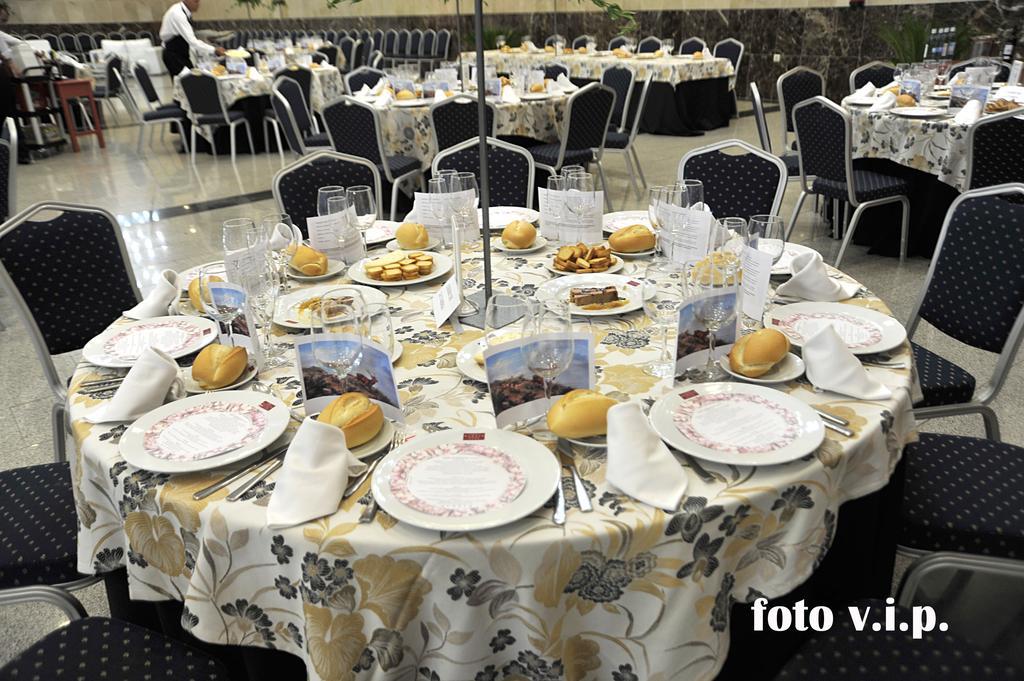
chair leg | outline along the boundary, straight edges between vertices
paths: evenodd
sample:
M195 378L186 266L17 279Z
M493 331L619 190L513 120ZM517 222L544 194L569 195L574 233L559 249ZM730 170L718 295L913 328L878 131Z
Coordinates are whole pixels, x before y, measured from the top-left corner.
M905 262L908 245L909 231L909 218L910 206L908 197L901 197L900 201L902 208L901 233L900 258L901 264Z
M184 126L183 122L179 120L174 120L171 124L177 128L179 136L181 141L182 149L187 152L189 151L189 146L187 138L185 133Z
M246 131L249 145L249 152L251 156L255 156L255 147L250 123L249 123L248 119L243 119L243 123Z
M633 157L637 171L641 184L644 189L648 189L648 184L645 178L639 156L634 146L630 145L629 150Z
M272 120L271 123L273 127L276 141L282 166L285 164L285 159L283 151L283 146L280 131L280 127L276 120Z
M394 222L397 209L397 201L399 190L399 186L398 182L391 182L392 189L391 191L390 214L390 220Z
M642 198L640 190L637 184L632 162L628 152L623 154L625 164L629 177L629 181L634 193L638 199ZM624 192L622 209L625 209L625 204L629 194L629 188L626 188Z
M842 234L839 223L839 199L832 199L832 224L833 238L840 238Z
M997 442L1001 442L1000 428L998 418L994 410L987 406L981 406L978 410L983 419L987 439Z
M67 461L66 445L66 409L63 403L56 402L52 405L51 412L51 423L54 453L56 462L63 462Z
M602 165L600 161L596 161L595 164L597 168L600 181L604 197L605 209L608 212L612 212L613 208L610 197L609 189L607 185Z
M803 203L807 195L806 191L802 190L795 205L790 221L785 234L785 241L789 241Z
M196 159L196 146L197 126L193 124L191 127L190 141L191 153L191 161L193 165L195 165Z
M212 149L214 157L218 156L218 152L215 137L216 128L213 126L208 126L208 133L210 138L210 142Z
M846 230L839 253L834 264L834 268L839 268L847 248L853 237L856 227L863 212L865 204L859 204L856 208L853 214L851 221Z
M139 126L139 132L137 144L137 154L141 156L144 139L147 126L140 123Z
M231 161L234 166L236 159L236 141L237 125L229 125L230 139L230 143Z

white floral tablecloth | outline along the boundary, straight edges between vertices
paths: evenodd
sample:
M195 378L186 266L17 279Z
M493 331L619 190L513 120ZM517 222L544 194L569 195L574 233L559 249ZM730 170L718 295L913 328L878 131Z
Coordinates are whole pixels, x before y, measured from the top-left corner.
M234 75L216 77L226 106L229 108L241 99L257 96L268 96L272 93L273 77L259 74L255 77ZM317 111L321 110L324 106L344 93L344 81L339 70L332 66L322 66L311 70L314 75L311 85L311 109ZM181 87L179 77L174 77L173 99L179 102L186 111L190 111L187 100Z
M517 51L505 52L490 50L485 53L486 62L495 65L499 72L508 72L519 68L530 67L538 68L547 63L560 62L566 65L572 78L599 80L603 71L612 65L624 66L634 72L637 79L642 80L652 73L655 81L666 82L674 86L682 82L731 76L735 73L731 62L725 58L694 59L688 56L665 56L653 58L619 58L609 53L589 55L583 54L526 53ZM463 59L474 59L474 53L464 53Z
M967 155L967 125L955 123L951 117L924 119L900 117L888 112L870 112L862 107L848 107L852 120L852 151L854 158L883 158L936 176L941 181L963 191L965 187Z
M77 449L71 468L79 520L78 569L91 574L126 567L133 599L184 601L183 625L203 641L282 649L305 659L311 680L426 679L493 681L501 678L623 680L713 679L729 651L728 618L731 602L783 595L810 576L832 541L841 504L884 487L906 443L915 437L909 394L910 371L868 370L895 390L891 401L865 402L816 391L800 380L781 387L793 396L851 420L851 439L830 432L817 452L789 465L735 468L679 457L691 479L680 510L671 514L638 503L608 488L601 454L577 454L576 461L594 501L594 513L580 513L571 481L563 480L570 507L564 528L553 524L549 507L507 527L473 534L446 534L400 525L382 511L371 526L355 522L368 493L365 486L329 517L281 532L265 528L266 507L275 483L259 486L237 503L225 502L226 489L198 503L190 495L221 477L224 471L177 475L155 474L130 467L118 454L118 441L126 425L90 425L82 419L108 396L87 397L77 392L80 382L113 373L82 363L72 379L69 400ZM456 351L480 332L433 326L429 300L435 284L388 291L397 336L405 349L395 370L411 433L494 425L485 386L464 377L455 366ZM599 388L622 398L652 399L670 387L643 373L642 365L657 353L642 311L595 321ZM550 252L526 258L495 255L495 288L529 296L551 275L542 267ZM290 403L299 385L292 368L261 374ZM480 285L480 253L468 252L465 273L471 288ZM883 303L868 294L849 303L887 312ZM624 273L636 273L642 265L630 260ZM895 354L909 363L908 346Z

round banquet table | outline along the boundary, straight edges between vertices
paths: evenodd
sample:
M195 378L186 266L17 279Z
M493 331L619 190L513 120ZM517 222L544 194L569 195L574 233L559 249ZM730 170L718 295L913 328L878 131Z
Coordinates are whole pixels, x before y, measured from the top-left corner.
M82 382L112 374L83 362L70 381L69 399L76 449L71 466L79 522L78 567L83 573L110 573L126 567L131 599L184 602L181 624L203 642L283 650L304 660L312 680L365 678L494 679L518 675L531 679L634 679L713 678L723 664L730 646L729 610L759 596L778 597L799 587L820 565L836 534L841 505L884 489L898 463L903 446L916 437L911 408L911 370L868 369L894 391L891 400L868 402L816 391L801 379L778 387L794 397L850 420L851 438L830 431L818 451L792 463L775 466L727 467L678 455L690 478L681 508L672 513L638 503L608 487L603 456L592 451L576 453L576 462L594 504L593 513L581 513L570 477L562 478L569 508L566 525L554 525L550 506L508 526L479 533L440 533L403 525L381 511L370 526L355 522L369 494L366 484L331 516L281 531L266 528L266 508L275 483L259 486L236 503L225 502L227 488L197 503L191 494L225 475L225 469L193 474L156 474L130 467L118 454L118 442L127 424L89 424L83 419L110 394L88 397L77 391ZM439 283L387 290L396 333L404 351L395 368L409 434L494 426L486 386L463 376L455 364L456 351L481 332L433 326L430 297ZM645 374L642 365L658 353L643 312L594 319L598 389L622 399L653 399L673 386ZM494 289L530 296L552 275L543 267L550 250L525 257L494 254ZM294 403L299 384L292 366L260 374L287 403ZM470 289L482 285L479 243L464 252L464 276ZM888 312L883 302L866 292L847 303ZM623 274L642 273L643 261L628 260ZM893 353L910 364L908 344Z

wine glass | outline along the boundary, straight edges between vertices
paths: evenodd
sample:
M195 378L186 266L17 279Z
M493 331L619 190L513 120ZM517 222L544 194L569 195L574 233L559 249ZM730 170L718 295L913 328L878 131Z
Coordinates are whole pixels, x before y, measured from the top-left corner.
M346 195L349 208L354 213L354 217L359 229L363 233L372 226L377 219L377 209L376 200L372 188L366 185L358 185L347 188Z
M253 234L256 230L254 221L249 218L235 218L222 222L221 239L225 262L231 281L244 285L244 278L251 268L249 248L254 244Z
M367 336L370 341L384 349L390 358L394 358L397 342L395 338L394 329L389 307L387 302L366 303L367 330Z
M267 214L261 218L261 237L267 242L267 250L279 272L279 285L287 291L290 287L290 281L287 275L287 270L291 258L302 241L301 231L293 224L289 215L281 213Z
M272 252L268 251L265 255L262 265L253 276L247 293L254 316L262 335L262 343L265 365L268 369L286 364L284 356L285 346L274 341L272 330L279 292L282 273Z
M747 236L747 245L755 250L770 254L772 258L772 265L778 264L785 250L785 242L784 223L780 216L763 214L751 216Z
M436 196L429 203L431 216L436 225L440 226L440 236L442 244L446 249L450 244L450 228L452 213L449 202L446 195L450 193L450 180L446 177L436 177L428 180L428 193Z
M679 206L696 210L704 210L704 197L703 184L700 180L687 179L676 182L676 187L679 191Z
M356 289L348 287L341 287L327 292L321 296L317 319L319 323L320 338L315 340L313 347L316 360L342 378L362 360L364 339L367 335L366 305L360 292ZM337 334L346 334L349 338L341 339L331 337Z
M893 78L897 83L901 83L903 78L909 74L910 68L910 63L897 63L894 70L893 74Z
M453 177L449 175L449 206L453 214L459 218L459 228L463 236L466 237L466 231L471 221L473 212L476 208L476 202L479 192L476 176L473 172L460 172Z
M331 185L318 188L317 202L318 216L329 215L329 200L334 197L344 197L346 191L344 187Z
M199 272L199 280L200 302L202 306L202 311L227 329L228 343L234 347L234 342L232 324L241 313L243 309L244 301L238 298L234 291L220 289L215 285L210 287L217 282L229 282L228 267L223 263L214 263L201 268Z
M581 172L567 177L565 181L566 192L565 197L565 208L574 216L576 223L575 234L566 234L566 238L562 239L563 243L572 244L582 241L583 232L586 224L590 219L593 210L595 198L595 187L593 174Z
M720 253L713 253L688 267L688 276L691 289L695 295L701 294L694 302L694 317L708 329L709 346L706 364L703 372L694 372L689 378L695 381L716 381L724 377L725 373L715 360L714 356L717 332L729 323L734 322L738 306L738 288L739 270L737 261Z
M686 282L684 265L669 260L659 259L647 266L644 277L644 310L651 322L661 330L662 342L659 359L651 362L645 368L645 373L662 378L674 378L675 368L669 344L669 339L672 329L678 327L679 312L685 299ZM652 291L652 296L647 298Z
M574 350L574 341L572 335L572 320L568 305L552 307L538 305L533 308L532 313L525 316L523 324L523 338L528 339L522 346L526 367L535 375L541 378L545 400L544 413L550 408L551 398L551 381L564 372L571 366ZM546 429L533 432L535 439L546 440L555 439L555 435ZM541 421L546 424L546 418Z
M488 300L485 308L484 333L481 345L485 348L513 340L521 330L521 325L516 323L521 321L524 317L532 313L532 308L534 301L514 295L494 293Z
M662 48L663 54L668 55L673 54L675 46L674 39L670 38L663 38L662 41Z
M569 178L569 177L577 174L586 172L586 168L581 165L564 165L561 170L561 176L564 178Z

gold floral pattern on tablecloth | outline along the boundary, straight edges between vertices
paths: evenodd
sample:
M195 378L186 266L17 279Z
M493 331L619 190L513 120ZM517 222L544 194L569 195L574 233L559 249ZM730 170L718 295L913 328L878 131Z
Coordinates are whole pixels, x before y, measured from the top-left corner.
M71 466L79 515L78 568L87 574L126 567L133 599L183 601L183 626L204 641L282 649L305 659L311 680L323 681L415 678L490 681L504 678L668 681L684 669L686 678L713 679L728 651L728 616L731 603L785 594L810 576L832 541L841 503L884 487L905 443L915 438L910 395L911 371L868 370L894 391L893 399L867 402L816 391L802 379L780 387L794 397L850 419L853 438L830 434L818 451L784 466L725 467L680 455L691 481L681 507L671 513L636 502L607 486L602 453L577 452L576 460L594 504L594 513L581 514L571 477L562 480L569 508L565 527L553 525L551 504L513 525L480 533L442 533L405 526L382 512L371 526L356 521L369 496L366 483L331 516L284 530L267 529L264 513L275 482L260 484L235 504L224 501L225 490L201 502L192 502L191 493L219 478L224 472L167 475L133 469L117 453L125 424L85 424L82 418L104 400L76 394L80 381L111 373L83 363L73 377L70 406L78 450ZM433 326L429 299L437 284L387 290L396 334L405 349L395 372L411 433L494 425L485 385L462 376L454 363L457 351L481 332ZM651 401L671 387L642 374L642 364L657 357L659 340L640 311L594 320L599 388L615 396ZM494 288L530 296L550 275L543 267L550 251L525 258L494 254ZM300 384L291 366L260 374L286 401L301 405ZM477 245L464 252L464 277L470 289L481 286L482 259ZM869 295L855 301L885 311L884 304ZM644 265L631 259L623 273L638 274ZM893 354L910 363L909 345Z
M255 78L244 76L225 76L216 78L226 106L229 108L243 98L258 96L268 96L272 93L273 77L260 74ZM311 109L319 112L324 106L344 93L344 81L339 70L332 66L322 66L311 70L314 75L311 84ZM190 112L187 100L181 87L179 78L175 76L172 96L185 110Z
M638 80L642 80L652 73L655 81L668 83L674 86L687 81L731 77L735 72L731 62L725 58L694 59L686 56L665 56L653 58L620 58L610 54L599 55L539 53L505 52L491 50L484 53L487 63L494 64L499 72L508 72L522 68L539 68L548 63L555 62L563 63L568 67L570 78L600 80L602 72L610 66L623 66L633 71ZM462 59L475 59L474 53L465 53Z

